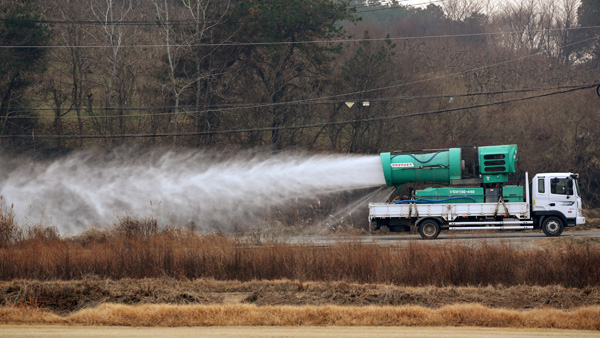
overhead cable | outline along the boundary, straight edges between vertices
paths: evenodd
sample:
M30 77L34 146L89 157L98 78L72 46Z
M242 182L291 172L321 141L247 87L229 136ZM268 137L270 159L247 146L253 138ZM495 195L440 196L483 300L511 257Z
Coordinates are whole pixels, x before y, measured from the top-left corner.
M180 109L182 111L176 112L170 111L170 112L135 114L103 115L89 115L61 117L62 120L83 118L84 119L95 118L99 119L106 118L123 118L142 117L194 114L223 111L227 109L249 109L264 108L274 106L296 106L311 105L334 104L342 104L348 101L386 102L431 99L456 98L464 97L521 93L537 91L542 91L566 89L571 88L578 88L586 84L577 84L549 87L538 87L493 91L487 91L468 93L456 93L410 96L372 97L361 97L345 100L320 100L291 103L287 102L273 103L255 103L214 105L201 110L192 110L198 107L191 105L168 106L132 107L92 107L91 111L148 111ZM31 108L13 109L9 110L9 114L13 114L22 112L41 111L56 111L56 107L51 108ZM40 118L36 115L9 115L0 118L2 120L13 119ZM73 110L73 106L68 108L59 108L59 112ZM81 109L90 110L88 106Z
M127 44L123 44L118 47L122 48L162 48L169 47L173 48L186 47L201 47L262 46L293 45L318 44L334 44L345 43L368 42L378 42L393 41L416 40L477 37L522 34L520 31L503 31L501 32L492 32L434 35L397 37L367 38L336 39L326 40L281 41L261 42L231 42L209 43L171 44L147 44L143 43ZM88 48L94 49L109 48L115 47L111 45L0 45L2 49L15 48L24 49L33 48L48 49L77 48L81 49ZM527 30L531 33L548 32L556 32L591 29L598 29L600 26L579 26L579 27Z
M545 97L568 93L591 88L597 87L599 83L542 94L488 103L453 108L449 108L422 112L375 117L320 123L297 125L274 127L254 128L212 131L185 132L177 133L134 134L106 135L49 135L45 134L17 135L0 135L0 139L12 138L51 139L104 139L127 138L142 138L165 137L220 135L233 134L237 134L253 132L266 132L305 129L344 125L359 123L369 123L373 122L394 120L413 117L434 115L471 109L476 109L510 103L525 101Z

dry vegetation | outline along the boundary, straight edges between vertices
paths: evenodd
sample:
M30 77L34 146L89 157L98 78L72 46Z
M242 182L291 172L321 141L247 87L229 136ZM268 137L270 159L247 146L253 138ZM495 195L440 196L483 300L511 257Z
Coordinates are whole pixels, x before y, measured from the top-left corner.
M483 244L476 247L454 245L438 246L416 241L404 246L381 246L358 243L341 243L324 247L311 245L255 241L217 234L199 235L188 229L159 228L153 220L121 219L113 228L105 230L91 229L77 237L61 238L53 228L40 225L29 228L15 226L9 213L0 218L1 239L0 255L0 323L179 326L184 325L460 325L600 329L600 249L594 241L579 242L563 238L533 250L524 250L505 244Z
M367 306L371 305L388 306L401 306L412 305L433 308L460 303L477 303L488 307L521 310L540 308L574 309L600 304L600 287L570 288L559 286L536 286L458 287L454 286L442 287L410 287L385 284L361 284L341 282L305 282L284 280L276 281L218 281L210 279L183 280L170 278L146 279L126 279L116 280L94 278L66 281L49 281L21 280L0 282L0 306L43 308L57 313L64 314L108 303L130 305L155 304L190 305L202 305L254 304L259 306L288 305L300 306L311 305Z
M433 246L417 241L401 247L387 247L357 243L342 243L324 247L301 244L247 242L216 234L198 235L187 230L159 229L149 220L138 221L128 218L122 220L114 229L103 231L91 230L76 238L59 238L54 231L40 227L18 232L29 234L19 239L3 243L0 249L0 280L29 279L78 279L85 275L111 279L168 277L193 279L200 278L247 281L286 279L304 281L339 281L363 283L389 283L406 286L533 285L558 285L581 288L600 285L600 249L589 243L566 242L560 249L551 247L538 250L519 250L507 244L483 244L475 248L457 245Z
M561 237L559 238L546 238L542 240L534 242L533 245L534 247L546 250L555 250L561 252L566 249L573 246L584 246L588 247L592 250L600 251L600 238L596 237L583 238L571 237Z
M480 305L450 305L435 309L413 306L392 307L388 306L368 306L364 307L342 306L268 306L259 308L254 305L147 305L135 306L107 304L91 309L85 309L66 316L60 316L47 311L13 307L0 308L0 322L9 323L91 325L152 326L246 326L264 325L291 326L301 325L320 326L332 325L345 326L411 326L418 325L441 326L456 325L467 326L576 329L600 330L600 306L588 307L570 311L544 309L540 310L521 311L487 308Z

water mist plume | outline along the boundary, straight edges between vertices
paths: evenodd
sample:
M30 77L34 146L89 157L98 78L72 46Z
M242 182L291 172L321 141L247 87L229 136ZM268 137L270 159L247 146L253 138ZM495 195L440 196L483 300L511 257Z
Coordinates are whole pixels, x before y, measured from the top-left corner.
M156 217L161 224L182 225L193 221L202 230L212 229L231 230L234 226L263 218L270 208L293 204L299 200L312 198L339 191L385 185L379 156L335 155L312 155L301 153L282 153L276 154L252 151L224 154L201 151L140 151L120 149L108 155L90 151L74 153L63 158L47 162L18 159L4 161L0 168L0 193L5 207L12 204L19 224L44 223L57 226L61 232L78 232L92 225L111 224L124 215L136 217Z

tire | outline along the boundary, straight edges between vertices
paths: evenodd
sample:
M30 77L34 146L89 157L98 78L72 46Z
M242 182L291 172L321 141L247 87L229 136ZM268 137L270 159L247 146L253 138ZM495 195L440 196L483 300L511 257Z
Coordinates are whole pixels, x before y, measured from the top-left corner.
M437 221L433 220L426 220L422 222L421 222L418 227L418 231L422 238L430 240L435 239L437 238L441 230L440 224Z
M546 236L556 237L561 235L564 229L564 224L563 222L560 218L553 216L544 219L541 227L543 231Z

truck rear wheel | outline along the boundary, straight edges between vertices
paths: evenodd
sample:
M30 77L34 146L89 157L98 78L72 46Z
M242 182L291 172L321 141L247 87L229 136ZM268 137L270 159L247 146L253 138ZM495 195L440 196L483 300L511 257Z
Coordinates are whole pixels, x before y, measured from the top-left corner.
M548 236L560 236L562 233L564 229L564 224L563 222L560 218L553 216L544 219L542 225L542 229L545 235Z
M440 224L437 221L433 220L426 220L422 222L421 222L418 227L418 231L422 238L425 239L433 239L437 238L441 230Z

